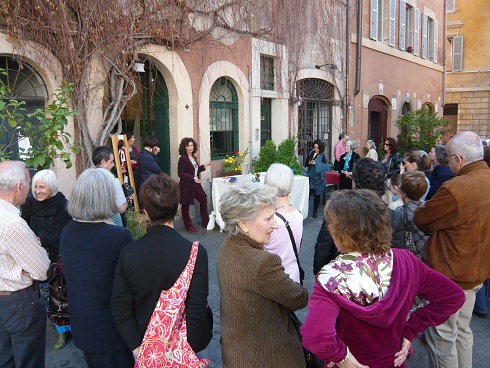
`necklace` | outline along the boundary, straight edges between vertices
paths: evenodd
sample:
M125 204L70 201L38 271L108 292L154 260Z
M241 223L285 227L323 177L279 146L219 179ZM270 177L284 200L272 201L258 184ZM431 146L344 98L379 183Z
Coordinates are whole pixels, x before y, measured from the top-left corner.
M289 206L291 206L291 204L287 203L289 204L286 204L276 207L275 208L276 211L279 209Z

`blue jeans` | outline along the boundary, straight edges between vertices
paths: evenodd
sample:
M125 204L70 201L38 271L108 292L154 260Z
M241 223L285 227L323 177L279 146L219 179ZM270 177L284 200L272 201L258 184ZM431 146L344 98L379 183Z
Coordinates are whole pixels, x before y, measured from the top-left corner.
M476 293L476 298L475 305L473 310L478 313L485 314L487 313L487 302L486 300L488 296L489 280L488 278L483 284L482 288Z

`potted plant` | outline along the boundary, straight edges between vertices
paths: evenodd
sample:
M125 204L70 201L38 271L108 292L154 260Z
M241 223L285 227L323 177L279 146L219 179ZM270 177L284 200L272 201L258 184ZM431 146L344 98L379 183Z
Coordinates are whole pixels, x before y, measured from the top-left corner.
M243 153L239 153L241 152L236 149L232 155L228 155L223 159L223 163L222 176L226 176L237 175L241 174L241 164L245 163L245 159L249 152L249 147Z

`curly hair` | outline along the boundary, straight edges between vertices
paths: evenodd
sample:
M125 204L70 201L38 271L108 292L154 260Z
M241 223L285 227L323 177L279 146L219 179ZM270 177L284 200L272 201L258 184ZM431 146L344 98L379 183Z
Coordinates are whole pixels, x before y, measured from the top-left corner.
M317 144L319 149L319 153L324 153L325 149L325 143L320 139L316 139L313 143L313 148L315 144Z
M380 254L389 251L391 245L392 233L391 222L387 207L381 198L370 190L344 190L332 193L330 198L325 207L324 213L328 228L339 250L343 253L357 251L363 254Z
M197 152L198 148L197 142L192 138L190 137L186 137L181 140L179 147L179 155L185 155L187 154L186 149L187 145L192 142L194 146L194 148L192 154L193 156Z
M385 182L386 180L386 172L383 166L378 162L370 158L360 158L356 163L353 168L352 174L352 178L355 185L356 189L368 189L373 191L377 193L380 197L385 194L386 186Z

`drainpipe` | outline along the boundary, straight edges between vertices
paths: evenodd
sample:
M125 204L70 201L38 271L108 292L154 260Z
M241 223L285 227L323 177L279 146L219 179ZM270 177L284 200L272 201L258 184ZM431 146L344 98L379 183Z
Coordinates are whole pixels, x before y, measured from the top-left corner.
M349 17L349 0L347 0L346 3L346 73L345 82L346 84L345 101L343 101L345 121L345 125L343 130L347 135L347 130L349 119L349 111L348 104L350 100L349 91L349 82L350 60L350 35L349 24L350 26Z
M249 82L249 147L249 171L252 172L253 168L252 169L253 151L253 144L252 146L253 140L253 104L252 106L253 101L252 90L253 92L252 83L252 71L249 65L247 65Z
M354 96L357 96L360 91L361 64L362 37L362 11L363 7L362 0L358 0L358 8L357 31L357 38L356 61L356 75L354 92Z
M444 3L444 16L443 37L443 62L442 60L443 66L442 88L441 110L443 108L445 104L446 82L446 57L447 52L446 48L447 26L447 5L445 0Z

